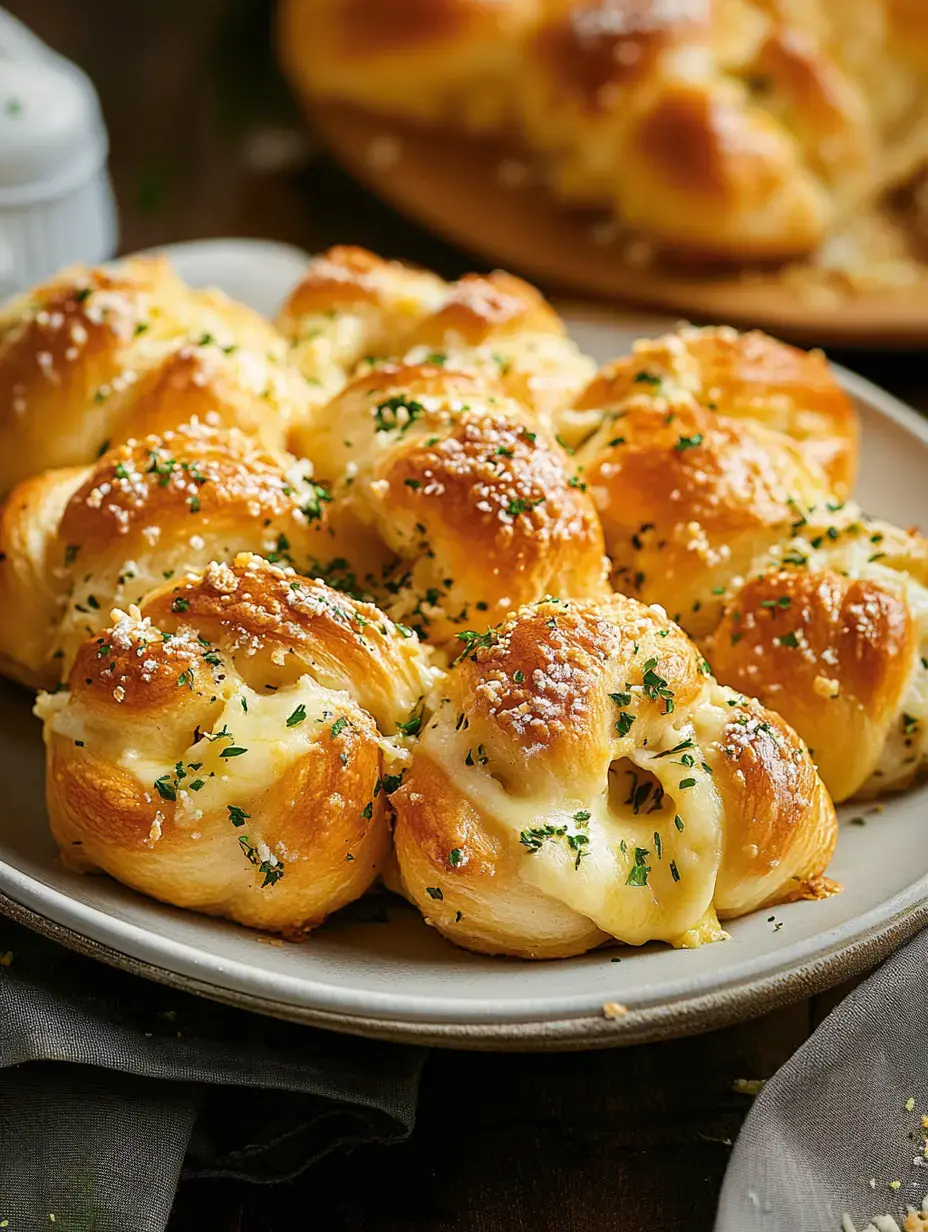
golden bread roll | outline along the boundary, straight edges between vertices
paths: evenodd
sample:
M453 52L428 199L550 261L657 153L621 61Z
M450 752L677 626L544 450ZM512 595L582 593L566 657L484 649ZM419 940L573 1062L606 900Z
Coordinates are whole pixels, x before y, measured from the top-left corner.
M629 397L650 398L659 406L683 393L704 406L730 417L751 419L792 437L827 473L834 494L848 496L856 478L859 447L859 426L854 405L832 374L821 351L804 352L758 331L740 332L730 327L685 327L661 337L636 341L632 355L608 363L575 402L572 414L579 418L592 417L598 412L619 410Z
M0 495L16 483L47 468L86 464L126 437L164 431L197 417L211 425L237 426L273 448L284 445L289 424L307 413L314 390L287 361L288 345L259 315L215 292L194 291L185 285L162 258L136 257L101 268L74 267L0 308L0 425L6 446L0 464Z
M448 674L399 790L394 794L396 855L403 889L444 936L472 950L534 958L575 955L612 938L634 945L657 939L688 947L723 936L718 919L828 890L819 880L836 843L835 811L809 757L792 730L775 714L716 683L693 643L658 609L618 595L599 601L546 600L519 610L494 631L462 634L463 656Z
M298 435L300 450L313 459L318 479L331 482L332 522L348 519L357 529L350 540L357 555L343 562L394 618L410 625L436 645L448 642L460 628L489 628L517 606L551 593L588 596L607 593L602 531L590 498L568 468L566 456L533 416L487 376L434 364L384 364L359 377Z
M282 61L296 87L308 97L334 95L359 104L417 120L432 121L452 118L478 130L497 125L507 112L524 32L536 21L544 0L374 0L284 0L279 9L279 44Z
M388 738L410 724L430 683L430 672L415 637L402 635L380 611L255 556L241 555L231 564L211 564L203 574L164 586L81 646L66 691L41 696L36 709L45 722L48 765L47 792L52 831L69 868L102 871L162 901L297 936L364 892L376 877L390 847L386 795L404 755Z
M533 155L556 195L567 201L611 208L619 222L646 235L659 247L711 259L783 259L812 253L850 221L871 212L885 193L914 181L928 157L928 26L920 0L540 0L377 0L288 0L282 11L282 54L292 82L303 97L347 101L375 113L469 129L492 126ZM386 165L392 148L371 146L371 163Z
M830 499L828 479L790 439L751 420L736 420L700 405L689 395L662 398L659 407L649 398L627 400L615 419L608 415L600 430L577 452L575 462L601 517L615 587L648 603L659 602L694 638L709 634L717 624L734 580L749 575L761 555L790 536L790 526L801 516L800 509Z
M467 275L450 284L434 275L382 259L362 249L337 247L313 259L278 316L277 327L291 341L291 357L308 379L332 396L356 373L388 358L435 363L476 370L501 380L508 392L534 410L548 425L577 396L595 372L593 361L580 352L552 307L533 286L502 271Z
M276 326L289 342L291 359L309 379L331 397L346 384L360 362L366 358L394 356L403 352L406 338L421 318L440 306L446 297L448 284L435 274L386 260L359 247L337 246L311 260L301 280L288 297L277 316Z
M751 570L753 575L727 599L724 618L705 647L718 677L773 706L802 733L835 800L906 788L928 761L928 542L920 535L864 518L855 506L809 510L793 535Z
M630 0L580 0L549 22L529 47L521 77L522 109L529 144L550 156L555 186L563 195L596 204L611 202L620 218L666 245L708 256L779 259L813 250L836 216L830 180L864 172L868 135L862 101L821 47L784 38L758 5L722 0L676 4ZM801 90L803 126L791 124ZM821 148L832 153L827 163L818 157Z
M312 482L310 465L282 452L270 452L235 429L217 429L195 424L112 448L91 467L50 470L16 486L0 509L0 668L25 683L48 687L67 674L79 645L109 620L110 609L136 603L165 580L204 568L211 561L231 560L239 551L252 551L305 568L320 554L326 520L327 490Z
M752 418L736 418L709 408L679 386L656 395L624 396L574 458L600 514L617 590L665 607L704 648L718 678L781 713L812 750L827 787L835 798L907 786L928 760L928 541L868 517L855 505L833 495L829 478L800 443ZM731 394L722 383L709 390L727 410Z

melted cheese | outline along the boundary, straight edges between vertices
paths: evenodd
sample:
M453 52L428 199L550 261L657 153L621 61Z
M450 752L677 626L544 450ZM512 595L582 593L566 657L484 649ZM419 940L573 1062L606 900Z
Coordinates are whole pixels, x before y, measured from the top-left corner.
M117 763L155 795L154 783L166 777L174 787L177 803L176 824L195 823L203 812L221 811L232 805L245 808L307 753L323 727L331 727L340 717L353 718L358 710L348 694L321 687L306 675L295 685L272 694L259 694L242 683L231 693L211 730L189 746L174 765L147 756L144 749L125 747ZM306 718L289 726L287 721L303 707ZM233 749L243 749L242 754L228 755ZM193 791L191 784L202 782L201 788Z
M594 922L600 929L629 944L641 944L654 939L687 946L722 936L712 905L722 848L723 806L710 774L702 766L709 743L718 737L730 715L710 700L707 691L706 700L692 711L693 722L667 728L662 748L640 749L630 738L613 735L605 762L590 774L603 787L594 794L579 795L552 774L527 773L519 785L533 784L534 794L515 796L493 777L493 750L487 745L488 765L465 764L474 736L455 731L453 713L426 732L430 755L453 771L455 786L489 817L515 853L521 879ZM610 765L623 759L653 776L664 790L662 807L650 813L654 792L636 809L627 799L630 780L609 789ZM680 764L680 757L655 755L691 738L693 766ZM524 834L550 826L566 833L540 839L537 851L521 841ZM587 837L580 863L570 838ZM641 865L649 869L645 885L633 871ZM686 780L696 780L692 787L680 787ZM679 815L684 829L680 830L674 822Z

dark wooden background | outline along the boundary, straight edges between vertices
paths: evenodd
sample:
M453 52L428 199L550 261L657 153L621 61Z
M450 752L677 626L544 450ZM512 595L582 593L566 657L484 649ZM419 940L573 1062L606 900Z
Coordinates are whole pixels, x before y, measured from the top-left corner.
M369 1148L331 1157L294 1184L271 1189L216 1182L187 1183L178 1196L170 1232L272 1232L313 1227L332 1232L379 1229L392 1232L709 1232L729 1151L751 1101L731 1089L735 1079L768 1077L798 1047L841 994L841 989L735 1028L691 1039L612 1052L535 1056L433 1053L426 1066L417 1128L406 1146ZM111 164L121 212L123 251L183 239L223 235L271 237L316 250L335 242L353 242L434 267L451 277L480 264L401 219L352 182L308 137L273 65L270 0L6 0L7 7L50 43L86 68L98 86L111 137ZM928 384L923 355L837 354L915 405L928 409Z

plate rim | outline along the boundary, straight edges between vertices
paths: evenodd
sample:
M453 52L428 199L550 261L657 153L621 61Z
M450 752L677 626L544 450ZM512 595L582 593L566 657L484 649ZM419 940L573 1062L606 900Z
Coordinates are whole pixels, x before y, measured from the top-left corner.
M831 953L790 970L758 978L724 993L713 991L609 1018L602 1013L562 1019L489 1023L429 1022L337 1012L297 1005L223 986L147 962L97 941L22 904L0 890L0 914L73 951L134 975L229 1006L313 1027L391 1042L474 1051L578 1051L621 1047L703 1033L748 1020L866 973L928 924L928 900L913 904L873 931L844 946L838 942Z

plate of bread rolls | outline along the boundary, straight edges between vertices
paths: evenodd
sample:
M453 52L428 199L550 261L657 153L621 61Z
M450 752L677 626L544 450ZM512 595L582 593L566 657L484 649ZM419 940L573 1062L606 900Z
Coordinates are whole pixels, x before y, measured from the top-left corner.
M5 912L90 954L206 995L339 1030L476 1047L597 1047L704 1029L822 987L869 966L928 917L923 770L928 751L928 542L920 536L928 430L917 415L859 378L759 332L685 326L645 339L579 315L565 322L534 287L502 271L452 281L348 246L315 256L219 241L62 273L0 310L0 485L0 758L7 796L0 814L0 902ZM206 284L223 284L272 318Z
M925 171L928 159L928 17L920 0L380 0L374 7L354 0L284 0L279 17L279 59L323 141L356 177L400 209L474 253L551 285L615 300L650 304L714 321L748 321L804 340L872 346L913 345L926 340L928 285Z

